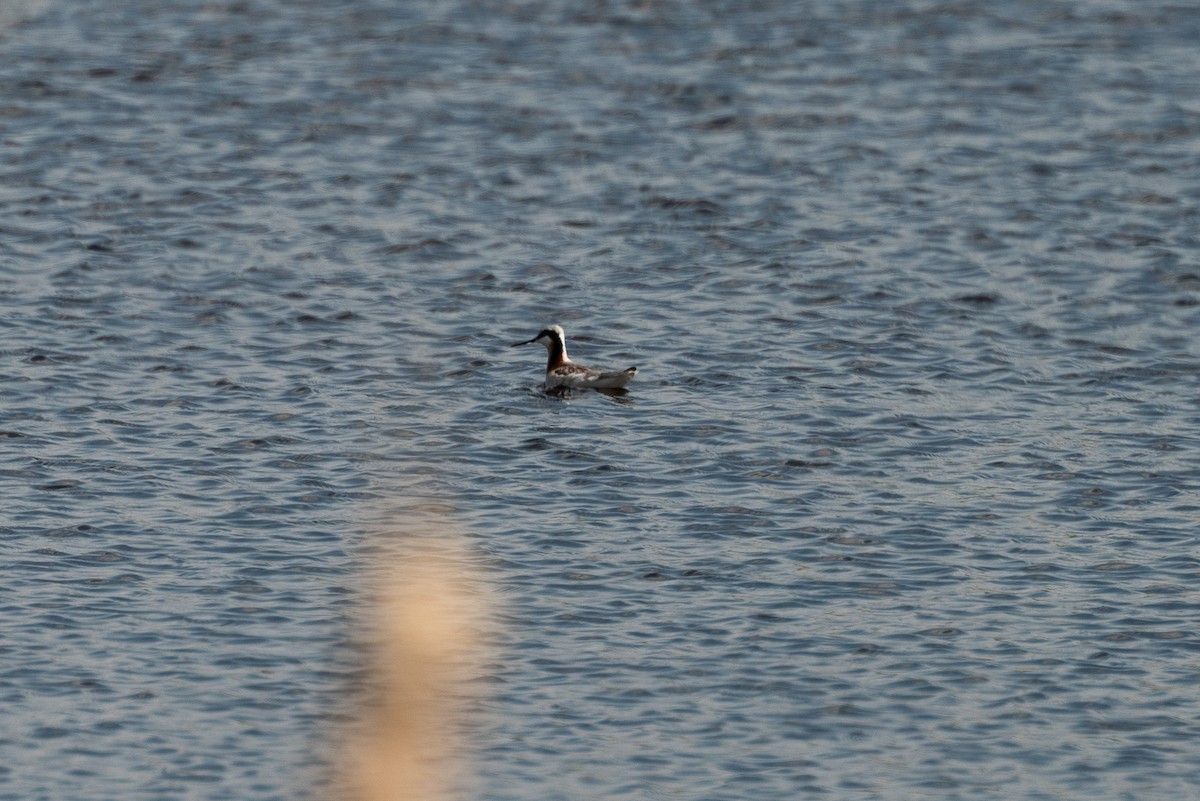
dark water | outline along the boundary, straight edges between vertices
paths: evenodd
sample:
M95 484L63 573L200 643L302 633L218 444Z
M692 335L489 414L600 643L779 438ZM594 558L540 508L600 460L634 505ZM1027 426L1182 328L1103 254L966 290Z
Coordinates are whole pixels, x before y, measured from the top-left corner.
M385 2L26 1L0 10L0 545L0 799L285 799L318 796L324 721L348 667L340 649L372 535L437 524L463 532L503 604L499 649L484 678L490 693L475 717L479 799L1200 799L1200 442L1200 242L1200 6L1168 2ZM642 370L627 397L548 398L538 390L543 354L504 346L559 321L580 361Z

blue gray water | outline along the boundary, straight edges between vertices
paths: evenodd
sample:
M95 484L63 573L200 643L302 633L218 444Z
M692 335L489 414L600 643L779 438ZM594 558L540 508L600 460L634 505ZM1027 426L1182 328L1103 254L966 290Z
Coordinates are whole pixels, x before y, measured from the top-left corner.
M0 537L0 799L290 799L320 796L328 721L351 666L343 647L374 537L440 524L462 533L500 603L497 644L472 721L479 799L1200 799L1200 240L1200 6L1166 0L561 2L234 0L24 0L0 10ZM561 322L579 362L641 369L627 396L551 398L539 391L542 351L505 346Z

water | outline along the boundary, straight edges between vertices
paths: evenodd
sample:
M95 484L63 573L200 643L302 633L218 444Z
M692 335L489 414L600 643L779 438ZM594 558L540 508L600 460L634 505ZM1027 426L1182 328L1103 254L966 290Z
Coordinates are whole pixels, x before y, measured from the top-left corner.
M0 587L0 799L277 799L320 796L328 723L351 666L343 647L374 538L438 526L465 537L501 606L473 724L477 799L1175 799L1200 797L1198 410L1200 10L1173 2L468 3L162 2L27 2L0 11L0 366L4 580ZM505 346L561 322L580 362L641 368L628 396L549 398L539 391L541 351Z

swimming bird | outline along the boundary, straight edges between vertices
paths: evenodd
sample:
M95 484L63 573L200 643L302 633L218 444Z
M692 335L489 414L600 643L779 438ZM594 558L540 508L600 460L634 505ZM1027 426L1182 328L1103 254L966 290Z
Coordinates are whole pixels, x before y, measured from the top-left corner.
M564 330L558 324L542 329L534 338L523 342L513 343L512 347L535 343L542 343L548 351L548 359L546 377L546 389L570 388L617 389L625 387L636 375L637 367L631 367L621 370L607 371L583 366L572 361L566 353Z

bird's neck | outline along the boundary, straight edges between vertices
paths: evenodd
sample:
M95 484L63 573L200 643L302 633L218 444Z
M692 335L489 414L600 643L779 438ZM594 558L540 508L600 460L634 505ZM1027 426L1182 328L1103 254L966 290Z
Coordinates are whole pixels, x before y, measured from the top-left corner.
M547 371L551 370L562 365L570 362L565 347L565 343L557 340L553 340L547 344L548 356L548 362Z

